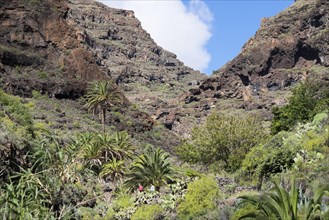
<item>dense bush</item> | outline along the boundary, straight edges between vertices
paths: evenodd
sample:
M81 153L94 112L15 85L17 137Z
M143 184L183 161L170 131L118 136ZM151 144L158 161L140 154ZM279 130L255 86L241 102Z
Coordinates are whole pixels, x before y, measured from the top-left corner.
M141 220L150 219L155 220L162 219L163 217L164 210L159 205L155 204L156 205L146 205L140 206L132 216L131 220Z
M329 137L328 114L324 113L320 113L314 116L313 121L305 124L299 124L292 132L282 131L273 136L265 142L251 149L244 159L240 172L241 176L248 180L258 181L260 184L264 177L267 178L277 173L279 173L288 169L293 169L296 174L303 176L307 175L309 179L314 179L314 170L321 167L325 164L322 159L329 153L328 144Z
M325 82L317 81L307 81L293 89L293 94L290 98L288 104L282 107L277 107L273 109L274 118L272 124L271 131L274 135L280 131L285 130L287 131L290 130L295 126L297 122L306 122L313 118L316 114L329 109L329 83Z
M216 199L219 199L219 188L217 182L213 178L205 176L195 180L194 182L189 183L185 197L182 201L177 208L177 212L180 219L193 219L200 216L204 215L210 211L213 211L216 207Z
M29 108L23 104L20 98L15 96L9 95L4 92L0 89L0 109L3 111L0 116L4 117L5 116L9 117L12 120L22 126L32 126L33 122L32 117L29 111Z
M224 165L225 170L233 172L239 168L243 159L248 151L266 138L266 134L263 129L259 120L252 116L243 116L231 115L213 114L208 117L206 122L199 127L194 128L192 132L192 136L191 140L187 140L181 145L177 147L176 152L182 160L192 163L201 163L207 166L218 161Z

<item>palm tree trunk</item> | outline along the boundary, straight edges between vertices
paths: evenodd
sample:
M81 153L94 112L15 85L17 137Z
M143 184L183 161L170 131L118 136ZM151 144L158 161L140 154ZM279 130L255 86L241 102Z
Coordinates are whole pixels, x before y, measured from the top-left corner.
M106 112L106 108L102 108L102 121L103 129L103 133L105 133L105 126Z

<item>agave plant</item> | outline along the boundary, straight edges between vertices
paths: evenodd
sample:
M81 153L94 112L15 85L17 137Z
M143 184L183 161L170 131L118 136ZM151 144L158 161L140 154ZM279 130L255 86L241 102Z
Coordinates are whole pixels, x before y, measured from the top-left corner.
M295 179L293 179L290 191L287 190L282 186L274 182L274 187L268 192L262 194L252 195L248 195L237 197L241 200L238 206L238 209L247 209L236 219L262 219L285 220L297 220L302 219L302 209L305 207L298 206L298 190ZM328 192L329 185L316 190L314 197L307 202L305 220L323 220L328 219L329 213L328 209L326 212L323 209L322 198L324 194Z
M134 163L130 169L130 171L127 175L127 179L124 183L131 189L138 186L138 184L142 184L145 187L153 185L158 192L162 186L170 182L174 181L175 175L176 173L171 165L169 161L169 155L160 149L155 150L153 149L142 155L138 157L137 161Z
M112 135L107 134L103 133L105 134L98 134L96 137L94 144L98 146L101 151L101 154L103 163L105 163L110 159L115 158L117 155L117 149L113 146L113 142Z
M308 201L307 203L306 214L307 214L306 217L307 220L311 219L318 220L324 220L329 219L329 210L328 205L326 210L324 210L323 206L322 199L324 195L329 193L329 185L325 185L327 186L321 187L315 191L313 198Z
M50 208L52 203L53 197L53 191L50 185L45 182L44 177L44 171L35 173L31 168L27 169L19 168L22 170L20 172L16 172L13 176L10 177L10 182L6 184L2 193L0 197L0 210L2 214L3 219L45 219L51 212Z

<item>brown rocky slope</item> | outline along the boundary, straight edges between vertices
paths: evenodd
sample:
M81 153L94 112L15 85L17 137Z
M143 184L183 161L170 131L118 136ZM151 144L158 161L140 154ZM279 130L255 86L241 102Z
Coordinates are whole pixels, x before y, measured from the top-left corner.
M109 8L102 4L89 0L32 0L28 1L16 0L0 0L0 72L1 76L0 85L7 92L24 97L31 97L32 91L36 91L56 99L69 99L76 100L85 94L88 82L95 80L110 79L116 82L129 101L125 107L130 110L120 109L119 111L131 119L129 123L123 123L128 120L111 117L111 122L121 129L126 129L135 132L150 131L156 119L170 127L175 120L177 111L172 103L177 102L179 94L197 83L206 76L182 64L173 53L167 51L156 45L148 33L142 29L140 22L134 17L134 13L130 11ZM168 138L169 142L177 143L176 137Z

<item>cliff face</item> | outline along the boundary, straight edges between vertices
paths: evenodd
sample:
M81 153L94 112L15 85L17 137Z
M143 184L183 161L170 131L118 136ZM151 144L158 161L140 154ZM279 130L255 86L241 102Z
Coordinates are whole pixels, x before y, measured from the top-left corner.
M202 77L201 74L188 67L184 66L182 62L177 59L175 54L165 50L157 45L146 31L142 29L141 24L135 17L133 11L120 10L107 7L100 3L93 2L89 0L70 0L68 5L70 9L68 15L68 19L78 27L84 30L88 38L87 43L101 59L101 65L107 68L112 76L118 84L123 84L128 87L130 83L137 82L142 84L159 83L164 83L174 81L184 81L187 75L192 75L192 77Z
M97 57L89 49L81 39L81 30L71 24L67 19L69 8L64 1L43 1L32 3L35 1L18 1L20 0L8 1L6 0L1 2L0 22L0 66L2 76L2 83L5 89L17 95L25 96L29 96L33 89L57 98L66 98L75 99L84 94L86 86L86 82L92 80L106 78L107 70L99 65L97 65Z
M329 58L329 2L325 0L301 0L296 2L293 6L271 18L264 18L261 23L261 27L257 32L244 46L240 54L220 69L213 76L201 83L199 87L200 95L194 95L195 98L199 99L210 98L215 99L237 98L252 103L251 108L269 108L273 104L278 104L284 102L284 100L277 100L278 94L297 82L311 75L323 74L328 76Z
M0 84L3 89L16 95L30 97L33 90L60 99L77 99L85 94L88 82L103 79L112 79L133 105L150 115L143 115L149 125L152 120L158 120L170 127L176 118L177 109L174 103L178 103L178 97L182 91L187 91L189 87L197 85L205 76L197 71L185 66L177 59L175 54L165 50L157 45L146 31L142 29L140 22L135 17L132 11L109 8L102 4L89 0L40 0L36 1L8 0L1 0L0 23L0 69L1 77ZM153 119L149 117L153 115Z
M139 108L149 113L154 119L164 124L167 128L176 130L177 131L183 129L174 125L185 112L178 100L181 94L196 86L201 80L206 78L206 76L186 66L176 58L176 55L158 46L147 32L141 28L141 23L135 17L133 11L122 10L110 8L102 4L88 0L70 0L68 3L69 9L68 16L68 20L77 27L84 31L86 38L86 42L90 48L100 59L99 65L108 70L108 75L114 79L130 101L138 105Z

